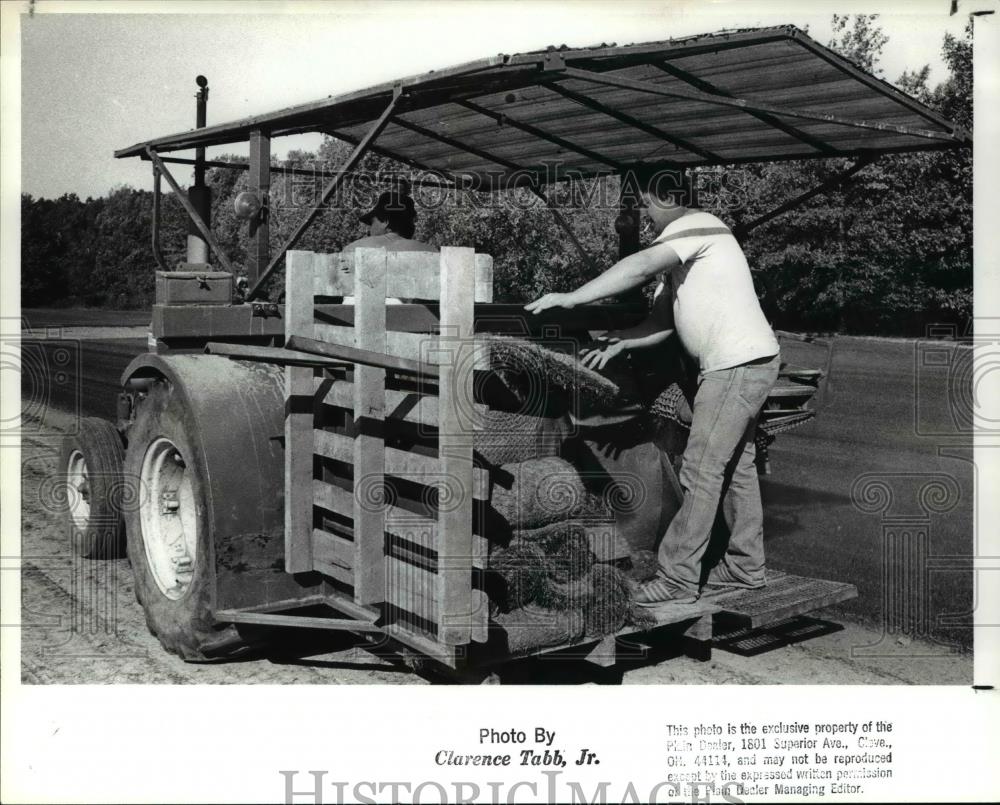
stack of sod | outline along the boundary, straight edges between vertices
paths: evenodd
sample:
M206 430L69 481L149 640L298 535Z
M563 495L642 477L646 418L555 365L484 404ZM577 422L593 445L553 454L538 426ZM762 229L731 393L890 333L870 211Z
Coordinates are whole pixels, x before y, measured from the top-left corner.
M487 586L494 622L506 630L510 651L522 651L614 633L628 623L638 623L633 611L629 579L617 568L596 562L584 524L607 519L610 515L602 499L587 490L580 475L570 463L557 457L546 457L500 468L510 480L508 487L494 487L490 505L509 524L512 538L504 548L495 546L488 559L489 579Z
M537 343L509 337L488 336L493 374L501 379L521 409L540 416L490 412L484 430L475 437L478 456L496 468L490 502L492 510L507 526L497 531L510 538L505 547L494 545L489 558L488 591L494 623L506 631L509 651L514 654L614 633L627 624L650 627L649 614L632 604L632 580L615 567L595 562L584 523L605 521L612 516L601 497L587 489L577 468L559 456L560 427L551 425L567 411L582 413L611 409L621 403L622 388L602 374L581 365L574 354L565 354ZM674 421L678 414L677 398L660 402L674 404L670 411L655 412ZM637 579L646 575L645 562L637 561L629 573Z

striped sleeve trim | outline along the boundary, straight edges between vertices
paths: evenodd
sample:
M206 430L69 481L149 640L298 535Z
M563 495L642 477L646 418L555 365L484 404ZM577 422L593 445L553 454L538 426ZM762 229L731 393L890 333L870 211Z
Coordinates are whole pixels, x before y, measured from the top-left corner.
M707 236L718 235L732 235L731 230L727 227L704 227L702 228L692 228L673 233L664 237L657 238L655 242L660 243L687 237Z

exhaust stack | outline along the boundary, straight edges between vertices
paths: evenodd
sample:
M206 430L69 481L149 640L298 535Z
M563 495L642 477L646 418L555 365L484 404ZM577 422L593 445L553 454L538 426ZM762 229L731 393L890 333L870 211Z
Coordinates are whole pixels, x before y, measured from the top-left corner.
M194 183L188 191L189 199L207 227L211 227L211 190L205 183L205 147L198 147L196 151L194 174ZM209 264L209 246L191 221L187 237L187 263ZM207 103L209 93L207 77L200 75L195 78L199 89L196 95L196 128L206 127Z

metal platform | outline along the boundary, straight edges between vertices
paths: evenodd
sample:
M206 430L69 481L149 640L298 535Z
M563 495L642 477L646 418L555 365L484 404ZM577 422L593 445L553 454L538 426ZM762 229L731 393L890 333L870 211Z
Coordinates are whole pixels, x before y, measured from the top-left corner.
M766 626L855 598L858 594L855 585L841 582L805 577L770 570L767 575L767 586L761 589L712 592L703 595L699 602L716 608L714 612L724 614L751 628Z

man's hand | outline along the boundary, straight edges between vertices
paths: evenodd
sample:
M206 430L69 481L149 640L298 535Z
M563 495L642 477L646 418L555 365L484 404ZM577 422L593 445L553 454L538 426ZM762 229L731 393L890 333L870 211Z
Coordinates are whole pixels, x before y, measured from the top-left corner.
M524 309L533 314L537 314L545 310L552 308L561 308L570 309L574 307L576 303L572 293L548 293L536 300L525 305Z
M617 337L609 334L598 339L606 344L603 346L581 350L581 363L586 367L600 371L613 359L626 350L626 344Z

